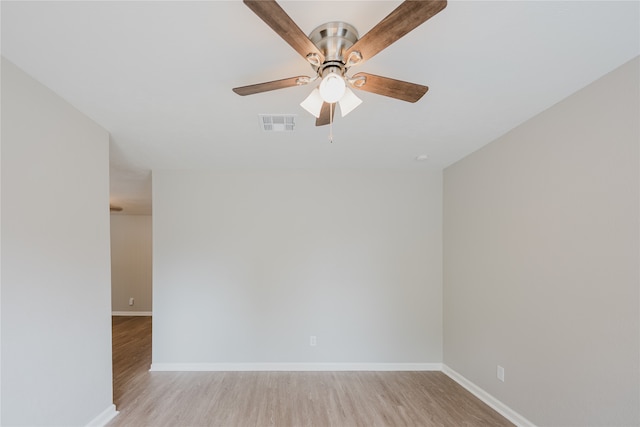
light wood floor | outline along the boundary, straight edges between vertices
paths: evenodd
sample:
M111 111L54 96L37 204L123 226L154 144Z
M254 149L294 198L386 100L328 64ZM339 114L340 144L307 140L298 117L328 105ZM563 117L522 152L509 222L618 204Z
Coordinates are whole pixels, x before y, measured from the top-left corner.
M364 426L512 426L509 422L441 372L148 372L151 361L151 317L113 317L114 401L120 413L108 426L226 426L230 427L251 426L295 427L300 426Z

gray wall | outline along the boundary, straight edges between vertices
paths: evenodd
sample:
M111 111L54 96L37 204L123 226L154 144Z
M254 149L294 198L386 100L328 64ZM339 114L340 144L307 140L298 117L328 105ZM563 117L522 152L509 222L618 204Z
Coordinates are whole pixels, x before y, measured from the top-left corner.
M344 171L312 171L232 172L222 173L153 171L154 285L153 363L168 363L441 363L442 306L441 247L442 181L440 172ZM317 347L308 345L311 334L317 336Z
M2 202L1 241L2 247L1 306L2 350L1 354L2 396L2 425L84 425L112 407L109 236L108 198L109 194L109 153L107 132L3 58L2 63Z
M639 314L639 92L639 59L635 59L445 170L444 181L444 363L539 426L640 425ZM496 379L496 365L505 367L505 383Z
M151 215L133 215L111 214L111 246L112 312L136 312L150 313L152 309L152 219ZM134 306L129 306L129 298L134 298Z

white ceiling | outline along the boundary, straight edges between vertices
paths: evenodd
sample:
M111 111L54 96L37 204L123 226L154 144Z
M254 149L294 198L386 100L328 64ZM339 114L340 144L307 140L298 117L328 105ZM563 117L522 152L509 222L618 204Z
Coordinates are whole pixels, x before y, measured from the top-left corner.
M234 87L300 75L312 75L313 70L299 55L240 1L79 1L63 2L1 1L2 54L99 123L111 133L111 201L125 207L125 213L150 213L150 171L156 169L217 168L364 168L441 169L469 154L627 61L640 54L640 1L595 1L451 1L444 10L357 69L366 72L428 85L430 91L415 105L357 90L364 103L345 118L336 118L333 144L328 141L329 127L314 127L315 118L298 106L313 87L297 87L245 97L232 93ZM339 20L353 24L362 36L401 2L397 1L281 1L282 7L307 34L324 22ZM296 131L292 133L265 133L257 126L259 113L297 113ZM430 155L426 163L414 160L420 154Z

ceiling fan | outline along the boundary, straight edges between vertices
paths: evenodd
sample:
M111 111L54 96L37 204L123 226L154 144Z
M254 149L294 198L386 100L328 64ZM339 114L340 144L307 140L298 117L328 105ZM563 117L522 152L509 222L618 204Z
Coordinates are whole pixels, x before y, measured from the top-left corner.
M336 104L340 104L341 113L343 117L363 102L349 89L353 88L409 102L416 102L428 91L427 86L361 72L351 76L346 75L349 68L363 63L426 21L446 7L446 0L406 0L360 39L354 26L343 22L330 22L319 26L307 37L297 25L278 4L275 0L244 0L245 4L281 37L309 62L315 72L315 76L300 76L234 88L234 92L243 96L284 88L308 84L320 79L320 84L300 105L316 117L316 127L332 123Z

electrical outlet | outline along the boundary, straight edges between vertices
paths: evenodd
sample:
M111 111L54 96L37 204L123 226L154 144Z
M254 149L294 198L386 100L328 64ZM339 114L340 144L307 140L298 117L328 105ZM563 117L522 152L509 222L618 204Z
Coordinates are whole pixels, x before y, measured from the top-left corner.
M316 346L317 344L316 336L310 336L310 341L309 339L310 346Z
M505 371L503 367L499 365L497 367L497 377L500 381L504 382L505 380Z
M130 298L129 299L129 306L133 306L134 304L134 298L132 297Z

